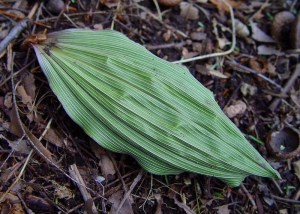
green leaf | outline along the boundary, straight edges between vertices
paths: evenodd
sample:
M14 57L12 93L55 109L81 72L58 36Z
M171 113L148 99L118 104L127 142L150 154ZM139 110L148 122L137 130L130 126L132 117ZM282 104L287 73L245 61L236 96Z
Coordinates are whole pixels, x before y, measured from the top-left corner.
M53 91L57 96L66 111L73 120L83 128L86 133L102 146L115 152L130 154L136 159L143 168L152 173L161 175L176 174L186 171L199 173L217 177L233 186L238 186L245 176L252 174L267 177L280 178L278 172L274 170L246 140L238 129L224 114L215 101L212 93L198 82L189 72L186 67L168 62L157 57L140 45L132 41L120 33L108 30L96 31L80 29L71 29L47 34L47 40L33 46L41 67L45 74Z

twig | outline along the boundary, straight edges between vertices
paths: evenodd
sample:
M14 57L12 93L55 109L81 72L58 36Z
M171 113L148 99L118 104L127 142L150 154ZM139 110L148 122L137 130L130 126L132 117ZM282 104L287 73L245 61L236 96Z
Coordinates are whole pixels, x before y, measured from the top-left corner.
M282 196L284 194L282 190L278 184L275 180L276 179L272 178L272 181L277 189Z
M18 109L16 100L15 91L16 89L14 83L14 79L15 78L11 78L12 89L13 99L13 104L14 108L13 111L15 111L15 116L17 119L18 125L19 125L18 129L24 134L25 134L26 139L30 144L32 147L40 156L43 159L49 164L56 168L58 170L65 176L74 182L79 185L83 185L79 183L60 168L52 159L51 154L41 143L22 123L17 109ZM94 194L102 198L102 199L106 199L90 188L85 186L85 188L89 190ZM11 75L12 77L14 76L12 72L13 72L12 70Z
M83 198L86 203L90 200L91 200L91 207L85 207L85 210L87 210L87 208L91 209L91 213L98 213L97 208L96 208L91 196L91 194L87 191L85 183L82 177L79 172L77 167L76 164L71 164L73 165L69 166L69 172L70 176L74 179L79 183L82 185L78 185L78 187L81 193Z
M300 74L300 63L298 63L292 75L289 79L288 82L287 82L282 90L283 95L284 94L287 94L289 90L290 90L294 83L297 79ZM280 98L275 98L271 104L270 104L269 108L272 112L275 111L275 110L279 104L281 100Z
M19 22L16 26L12 28L8 35L4 38L0 44L0 52L1 54L4 50L9 44L12 40L16 38L26 27L31 24L31 20L27 19L23 19L23 20Z
M36 22L40 20L39 19L43 6L43 4L45 3L41 2L39 7L37 11L36 19L35 20ZM36 25L34 25L31 31L31 35L32 34L34 33L36 29Z
M18 75L20 73L27 69L30 65L36 61L36 59L34 59L26 65L16 72L12 74L14 77ZM11 74L10 76L6 78L6 79L1 82L0 83L0 87L1 87L8 81L12 78Z
M20 17L13 14L7 13L6 11L0 10L0 13L10 17L12 17L23 21L24 20L23 17ZM43 27L50 28L51 30L51 26L46 25L39 22L37 22L30 20L35 24Z
M236 31L234 19L234 15L233 10L230 4L229 4L224 0L222 0L226 5L229 9L230 10L230 14L232 26L232 41L231 48L227 51L219 53L215 53L199 56L188 59L186 59L172 62L177 64L184 63L199 60L207 58L209 58L226 55L231 53L234 49L236 44Z
M243 184L240 185L242 189L249 199L253 207L253 209L256 209L256 204L253 198Z
M186 34L179 30L171 26L164 23L160 20L157 17L157 16L152 13L145 7L141 6L137 4L136 3L136 7L143 10L144 11L148 14L153 18L159 22L161 24L168 29L174 30L174 31L182 36L182 37L187 38L188 36Z
M131 185L129 190L125 195L123 199L119 205L118 210L117 208L116 214L118 214L120 211L123 205L131 193L134 188L140 180L141 179L143 174L144 174L144 170L142 169L134 180L134 181Z
M158 18L161 22L162 20L162 14L159 6L157 0L153 0L154 3L157 10L158 16Z
M270 197L276 200L287 202L289 203L300 204L300 201L299 200L295 200L286 198L284 198L277 196L273 195Z
M245 66L238 64L238 63L227 60L226 59L225 64L232 66L233 66L239 70L243 70L254 74L258 76L266 81L270 83L276 87L276 89L282 90L282 87L267 77L263 75L257 71L249 68Z
M111 30L114 30L114 23L117 17L117 13L115 13L112 20L111 26ZM117 7L116 11L118 12L120 10L120 6L121 2L122 1L118 0Z
M79 28L73 21L74 20L70 19L68 15L64 13L63 12L63 16L66 18L67 18L68 21L72 23L70 24L73 24L74 27Z
M38 8L39 5L37 1L32 8L30 12L27 16L28 19L32 19L32 17L33 17L35 13Z
M116 22L128 31L140 37L141 39L146 40L146 38L138 33L132 30L121 22L116 19L112 19L115 21L113 22Z
M145 47L149 50L163 49L168 48L181 48L187 43L185 42L176 43L172 42L173 43L158 45L144 45L144 47Z
M6 191L0 198L0 204L4 199L5 197L20 179L23 174L24 171L26 167L34 152L33 148L28 155L24 164L19 174L15 180Z

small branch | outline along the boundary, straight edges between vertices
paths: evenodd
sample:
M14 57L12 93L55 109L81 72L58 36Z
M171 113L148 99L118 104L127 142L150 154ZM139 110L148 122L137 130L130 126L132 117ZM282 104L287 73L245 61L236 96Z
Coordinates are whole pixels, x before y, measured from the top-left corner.
M292 75L289 79L288 82L287 82L282 90L283 95L284 94L287 94L291 88L294 84L300 74L300 62L296 67ZM274 100L273 101L269 107L269 108L272 112L275 111L275 110L281 101L281 99L279 98L277 98Z
M175 43L171 42L173 43L166 44L156 45L147 45L143 46L145 47L149 50L163 49L168 48L178 48L178 49L183 47L186 43L185 42Z
M97 209L92 199L91 194L87 191L85 182L84 181L82 177L79 172L77 167L76 164L71 164L73 165L69 166L69 173L72 178L78 182L77 184L79 183L82 185L77 185L82 195L86 205L87 205L88 203L89 207L85 207L85 210L90 209L91 213L98 213Z
M31 24L31 21L28 19L23 19L23 20L19 22L16 26L12 28L8 35L4 38L0 44L0 53L2 53L12 40L16 38L26 27Z
M134 188L140 180L142 177L144 173L144 170L142 169L134 180L134 181L131 185L129 190L125 195L123 199L119 205L118 210L117 208L116 214L118 214L120 211L123 205L131 193Z
M249 199L253 207L253 210L256 210L257 207L255 202L253 198L246 188L242 183L241 185L240 185L242 189Z
M24 20L23 17L20 17L10 13L5 12L7 11L0 10L0 13L7 16L22 20L22 21ZM34 22L32 23L43 27L50 28L51 30L51 26L46 25L39 22L37 22L30 20L30 21Z
M249 68L245 66L238 64L238 63L226 60L225 63L227 65L233 66L239 70L243 70L254 74L258 76L264 80L270 83L276 87L276 89L282 90L282 87L270 79L263 75L257 71Z

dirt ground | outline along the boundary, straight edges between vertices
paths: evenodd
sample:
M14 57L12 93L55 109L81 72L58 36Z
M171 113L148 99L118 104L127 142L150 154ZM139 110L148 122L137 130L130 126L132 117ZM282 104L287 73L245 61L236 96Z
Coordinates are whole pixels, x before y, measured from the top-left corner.
M299 159L300 95L300 67L299 63L300 35L300 1L238 1L228 0L234 12L236 33L236 45L233 40L230 10L222 0L200 1L186 1L173 6L165 6L155 0L119 0L23 1L0 1L0 39L3 40L11 29L27 17L35 22L18 33L1 54L0 63L0 203L1 213L164 213L260 213L300 213L300 163ZM281 176L281 180L252 176L248 176L239 187L231 187L216 178L187 172L178 175L158 176L144 171L132 157L107 151L88 137L80 127L70 119L49 87L48 82L40 68L33 50L29 45L24 51L19 46L29 34L57 31L70 28L111 29L112 27L146 48L159 57L172 62L217 53L221 54L183 63L200 83L212 91L219 106L243 133L248 140ZM276 16L281 11L296 15L288 24L282 24L289 18ZM55 166L45 159L55 160ZM11 82L13 73L14 87ZM233 44L233 51L228 52ZM296 46L291 42L295 40Z

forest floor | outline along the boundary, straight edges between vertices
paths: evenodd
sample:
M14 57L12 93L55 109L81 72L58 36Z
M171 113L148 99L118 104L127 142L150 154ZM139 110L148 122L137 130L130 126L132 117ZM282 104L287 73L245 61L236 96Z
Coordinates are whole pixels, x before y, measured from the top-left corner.
M24 29L1 53L0 64L0 206L1 213L85 213L174 213L300 213L300 162L299 158L300 96L299 34L300 16L296 19L299 33L295 35L298 47L291 43L294 24L276 24L278 12L289 11L295 15L300 12L300 1L267 1L228 0L234 12L236 36L232 34L231 16L229 8L222 0L191 0L172 6L165 6L155 0L100 0L42 1L28 0L4 1L0 1L0 40L5 38L10 29L27 17L35 21L32 25ZM183 63L200 83L213 92L215 99L220 107L242 132L248 140L281 176L281 180L251 176L246 177L239 187L231 187L216 178L188 172L177 175L157 176L144 171L133 158L127 155L109 152L90 139L79 126L70 119L51 90L46 79L39 66L32 48L24 51L20 49L20 44L29 34L57 31L70 28L113 29L124 34L132 40L144 46L154 54L170 62L202 56L203 58ZM41 145L43 151L33 150L29 141L34 141L35 145ZM11 72L14 72L14 86L16 93L12 94ZM56 161L56 165L46 162L44 155ZM12 101L15 94L17 111ZM25 128L25 132L19 129L21 123ZM220 52L218 56L204 56ZM287 19L283 17L278 23L283 23ZM280 35L273 35L278 31Z

